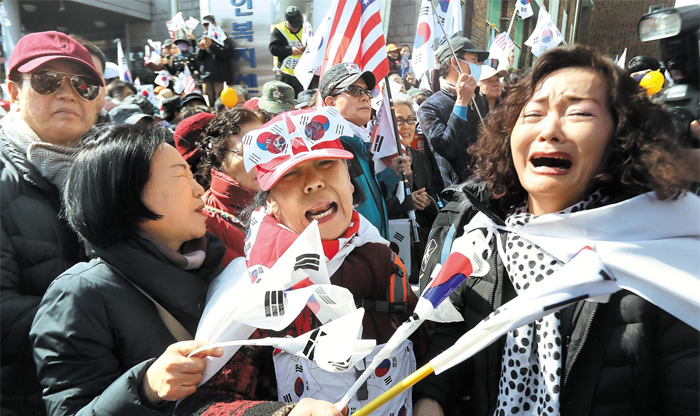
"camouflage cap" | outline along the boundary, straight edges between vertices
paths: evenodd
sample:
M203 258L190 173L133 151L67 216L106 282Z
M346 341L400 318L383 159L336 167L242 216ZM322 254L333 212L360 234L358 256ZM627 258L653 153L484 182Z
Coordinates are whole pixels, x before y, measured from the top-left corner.
M263 85L262 95L258 103L259 108L271 113L277 114L294 109L295 103L295 92L293 88L284 82L278 81L269 81Z

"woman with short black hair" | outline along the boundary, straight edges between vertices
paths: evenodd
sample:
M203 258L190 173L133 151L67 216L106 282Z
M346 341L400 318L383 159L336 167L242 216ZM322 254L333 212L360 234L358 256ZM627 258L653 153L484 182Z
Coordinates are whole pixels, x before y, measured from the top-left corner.
M203 356L221 354L218 348L187 359L187 354L202 344L191 340L201 314L209 282L219 269L223 250L221 244L206 233L201 197L203 190L194 179L187 164L174 147L164 143L169 133L161 127L140 128L126 125L107 125L92 130L84 141L78 156L68 175L63 195L64 215L72 228L92 246L98 258L88 263L78 263L55 280L42 300L30 334L48 415L103 414L154 415L172 413L174 402L194 392L203 368Z

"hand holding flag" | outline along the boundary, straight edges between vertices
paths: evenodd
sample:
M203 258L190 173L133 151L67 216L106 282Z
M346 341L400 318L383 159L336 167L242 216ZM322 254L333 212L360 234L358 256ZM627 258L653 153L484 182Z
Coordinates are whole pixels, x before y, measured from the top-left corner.
M424 366L352 415L363 416L367 415L398 394L412 386L433 372L439 374L471 357L508 332L583 299L600 300L619 290L618 286L606 271L598 256L590 250L584 248L582 252L556 272L540 282L533 284L528 290L521 292L519 296L495 311L476 326L456 341L454 345L437 356Z
M481 253L489 254L488 241L486 236L478 229L455 240L452 253L423 292L411 317L401 325L384 346L375 356L370 364L356 381L350 389L336 405L339 410L345 407L363 384L383 360L387 359L393 351L421 326L426 319L432 319L449 295L470 276L484 276L489 270L488 264L481 259ZM445 302L445 306L454 309L450 302ZM456 317L461 318L458 313Z

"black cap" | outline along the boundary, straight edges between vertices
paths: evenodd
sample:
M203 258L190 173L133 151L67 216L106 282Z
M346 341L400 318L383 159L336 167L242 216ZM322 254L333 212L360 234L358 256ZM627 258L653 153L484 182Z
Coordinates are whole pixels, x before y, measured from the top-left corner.
M202 105L207 105L206 101L203 95L198 93L193 92L186 95L181 99L180 108L181 109L182 109L189 103L193 101L198 100L202 102Z
M155 113L155 107L147 98L142 95L135 94L124 98L121 102L121 104L135 104L139 106L144 114L153 116Z
M333 90L343 88L351 85L361 78L365 80L368 89L373 89L377 83L373 73L369 71L362 72L358 65L354 63L341 63L335 65L329 69L326 73L322 75L319 86L319 90L323 99L331 95Z
M295 6L288 6L285 12L285 20L290 23L288 24L295 28L301 28L303 21L302 14L300 10Z
M121 104L115 107L109 111L109 115L112 122L116 124L121 124L125 123L131 116L140 114L146 116L138 105L134 104Z
M461 58L460 53L467 52L472 52L478 54L478 61L482 62L489 58L489 52L487 51L476 48L475 44L468 38L459 36L455 36L448 41L455 53ZM446 41L437 51L437 58L440 64L451 57L451 50Z
M174 113L180 110L180 106L181 98L178 96L173 96L173 97L166 99L162 101L162 110L167 112Z

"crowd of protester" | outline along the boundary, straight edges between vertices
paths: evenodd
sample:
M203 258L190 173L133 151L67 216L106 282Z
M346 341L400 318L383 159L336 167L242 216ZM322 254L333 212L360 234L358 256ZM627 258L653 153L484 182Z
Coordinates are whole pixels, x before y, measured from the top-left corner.
M631 75L659 68L656 59L641 56L630 61L628 72L590 48L576 45L554 48L527 69L502 72L484 64L489 54L464 37L453 37L436 52L439 90L424 89L409 66L409 46L388 45L395 125L405 153L383 161L389 167L377 173L370 143L376 115L372 92L380 81L354 64L336 64L321 76L315 88L304 90L292 71L301 54L301 12L292 6L272 32L269 52L276 57L277 79L263 85L261 97L250 97L244 86L236 86L237 104L229 109L220 99L224 81L231 81L230 46L190 35L162 43L161 62L148 64L152 70L171 73L170 84L154 89L158 106L137 93L135 85L118 79L99 49L83 39L56 32L33 33L22 37L8 60L10 109L1 121L0 149L2 374L2 415L295 415L340 414L329 397L305 398L296 405L280 401L271 347L243 347L208 381L198 388L206 357L224 354L216 347L188 358L188 353L206 343L192 340L207 300L208 284L233 260L244 256L247 266L271 266L313 219L330 218L319 225L333 285L347 288L366 311L361 337L385 343L416 305L416 293L410 289L396 298L387 295L396 284L424 286L466 224L480 212L511 227L545 214L577 212L609 206L652 191L658 200L675 200L687 194L698 171L696 153L685 151L661 106L649 99ZM413 415L594 414L697 415L700 388L698 331L635 294L621 290L606 303L580 302L511 333L460 366L417 384L412 390ZM491 272L456 291L452 299L465 322L422 327L400 350L421 366L518 293L562 267L560 260L508 233L499 244L491 239ZM333 106L352 131L329 144L297 150L288 162L245 168L245 135L293 110L310 110ZM410 277L389 245L389 219L407 219L414 209L419 239L411 244ZM322 325L308 309L283 331L256 330L250 338L298 336ZM199 77L195 92L177 94L172 85L185 66ZM564 180L537 177L542 170L566 172ZM400 199L396 192L406 177L411 199ZM338 258L348 241L362 241ZM246 248L250 235L265 235ZM204 17L205 25L217 25L214 16ZM508 262L498 255L502 243Z

